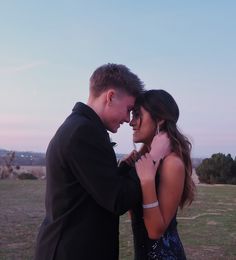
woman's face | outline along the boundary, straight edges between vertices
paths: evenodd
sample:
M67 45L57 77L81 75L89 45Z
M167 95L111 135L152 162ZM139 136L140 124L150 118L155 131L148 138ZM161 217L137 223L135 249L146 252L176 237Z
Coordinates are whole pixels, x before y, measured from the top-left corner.
M133 114L132 119L130 123L130 127L131 125L133 129L133 142L138 143L143 143L147 145L150 145L154 136L156 132L156 128L157 128L156 124L147 110L146 110L141 106L139 111L134 111Z

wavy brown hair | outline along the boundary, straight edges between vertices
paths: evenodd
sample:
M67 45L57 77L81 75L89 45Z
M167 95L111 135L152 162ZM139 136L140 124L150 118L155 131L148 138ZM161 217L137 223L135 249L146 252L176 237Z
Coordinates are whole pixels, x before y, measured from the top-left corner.
M185 180L184 187L180 203L179 205L181 209L186 205L190 205L193 201L196 187L192 179L192 164L190 155L192 146L188 138L181 133L177 126L177 122L179 117L179 109L177 104L173 97L167 92L163 90L148 90L143 93L137 97L134 110L139 110L141 106L150 114L152 119L156 122L164 120L160 130L166 132L170 139L172 150L176 155L180 157L184 164L185 168Z

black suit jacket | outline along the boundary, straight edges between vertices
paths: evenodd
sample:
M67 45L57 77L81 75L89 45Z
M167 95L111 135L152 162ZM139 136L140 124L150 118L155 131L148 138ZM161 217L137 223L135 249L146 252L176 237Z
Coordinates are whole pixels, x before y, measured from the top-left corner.
M35 260L49 260L53 259L68 260L117 260L119 247L119 216L136 205L141 199L141 192L139 182L137 176L117 167L116 157L110 141L109 136L101 120L93 110L83 103L77 103L72 112L55 134L48 147L46 155L47 182L46 195L46 216L41 226L37 240Z

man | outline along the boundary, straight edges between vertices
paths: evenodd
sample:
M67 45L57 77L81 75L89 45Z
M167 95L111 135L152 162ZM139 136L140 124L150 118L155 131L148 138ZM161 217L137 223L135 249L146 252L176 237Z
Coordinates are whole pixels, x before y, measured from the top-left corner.
M143 82L124 65L106 64L95 70L90 79L90 92L87 105L79 102L75 106L71 114L60 127L48 146L46 157L47 180L46 197L46 216L40 228L37 241L35 259L40 260L62 259L69 260L117 260L119 247L119 216L137 204L141 199L141 192L137 176L128 174L121 174L117 164L116 157L106 130L115 133L122 123L130 121L130 113L132 109L137 95L143 91Z

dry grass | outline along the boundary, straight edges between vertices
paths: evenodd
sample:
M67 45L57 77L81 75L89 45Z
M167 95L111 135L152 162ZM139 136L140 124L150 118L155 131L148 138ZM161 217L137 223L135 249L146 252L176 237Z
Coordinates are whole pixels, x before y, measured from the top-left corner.
M196 200L191 207L178 215L179 231L189 260L190 259L202 260L209 259L236 259L236 186L226 185L217 185L211 186L207 185L198 185L198 195ZM0 183L0 205L1 209L0 220L0 259L17 259L21 259L25 260L33 258L35 239L40 224L44 215L44 203L45 181L39 180L35 181L31 180L2 180ZM133 259L132 237L129 218L125 215L121 217L120 234L120 259L125 260Z

